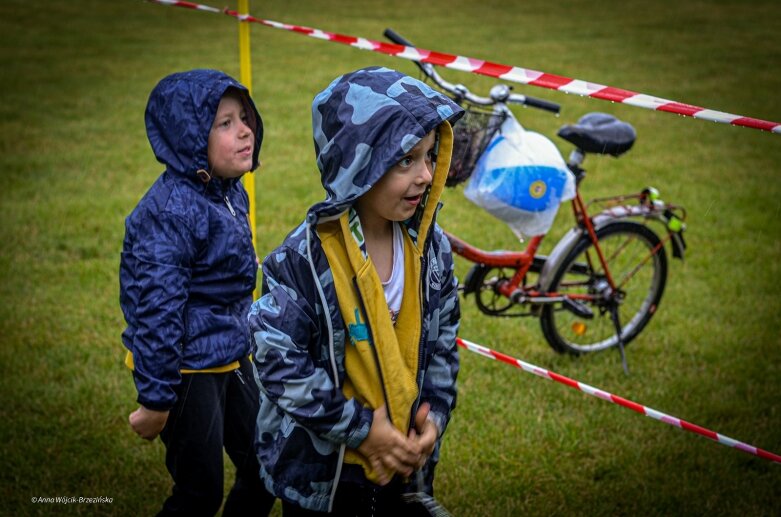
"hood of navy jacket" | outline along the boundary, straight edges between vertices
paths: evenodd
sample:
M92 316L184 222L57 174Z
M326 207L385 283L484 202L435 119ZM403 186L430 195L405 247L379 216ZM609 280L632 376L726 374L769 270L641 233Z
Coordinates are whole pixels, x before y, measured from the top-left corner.
M318 220L338 215L351 205L397 163L427 134L445 121L454 124L463 114L463 110L450 99L420 81L388 68L370 67L340 76L314 98L312 110L313 134L318 166L326 193L326 199L310 208L308 219Z
M228 89L235 89L240 93L255 139L251 171L256 169L263 135L263 127L260 115L246 88L225 73L216 70L199 69L170 75L161 80L152 91L146 108L145 119L148 138L156 158L171 172L194 178L199 170L209 171L208 158L208 137L221 99Z

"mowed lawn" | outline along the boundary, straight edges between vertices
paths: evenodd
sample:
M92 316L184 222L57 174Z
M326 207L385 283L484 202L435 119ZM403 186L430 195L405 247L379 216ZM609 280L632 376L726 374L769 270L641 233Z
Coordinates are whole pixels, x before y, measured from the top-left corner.
M127 416L136 406L133 382L122 362L124 322L118 304L118 263L126 216L161 171L146 141L143 114L148 94L159 79L177 70L210 67L239 76L237 24L233 18L139 1L3 1L0 9L0 322L0 515L152 515L170 490L162 443L141 441L127 426ZM623 158L589 157L582 191L587 198L632 192L652 184L664 198L688 208L686 261L671 260L664 298L650 325L626 351L631 375L625 375L615 350L574 359L550 350L535 319L493 319L479 313L470 297L463 302L461 336L769 451L781 454L781 306L779 302L781 235L781 136L515 84L516 91L562 104L561 117L530 109L515 110L522 124L553 138L558 127L592 111L609 112L633 124L639 134L634 148ZM463 350L458 405L445 439L436 485L436 498L456 516L577 515L778 515L781 511L781 467ZM778 37L781 3L774 1L485 1L255 1L250 12L257 17L376 39L390 26L423 47L572 77L747 116L781 121L781 44ZM256 174L258 253L265 256L323 195L314 159L310 113L311 98L336 76L363 66L384 65L418 76L410 62L252 24L253 93L266 124L261 168ZM520 245L506 226L468 202L459 187L446 192L439 221L445 227L484 249L517 249ZM444 76L484 94L495 80L446 69ZM33 504L33 497L102 497L111 503ZM541 252L548 252L572 221L565 206ZM470 264L458 260L458 275L463 278ZM555 141L566 157L569 144ZM236 8L235 0L212 5Z

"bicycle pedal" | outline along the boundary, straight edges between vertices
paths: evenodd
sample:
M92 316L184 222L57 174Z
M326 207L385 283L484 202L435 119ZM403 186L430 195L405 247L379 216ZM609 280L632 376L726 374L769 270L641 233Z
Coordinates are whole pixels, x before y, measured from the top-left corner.
M593 311L587 306L579 302L569 298L563 298L562 303L563 307L567 310L580 317L587 319L593 319L594 315Z

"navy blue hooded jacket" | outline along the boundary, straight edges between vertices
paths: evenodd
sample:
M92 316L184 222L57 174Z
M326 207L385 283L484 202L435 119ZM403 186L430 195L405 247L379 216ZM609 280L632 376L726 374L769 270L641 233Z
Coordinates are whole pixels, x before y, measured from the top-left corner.
M146 129L155 157L167 167L128 217L120 265L120 304L128 326L122 335L123 344L132 355L132 364L139 403L150 409L164 410L172 407L176 400L174 388L181 380L180 372L216 368L228 365L251 352L246 319L257 277L257 259L252 243L248 215L248 195L238 179L209 178L207 154L209 134L221 99L228 89L239 90L255 140L252 169L257 168L263 130L261 118L245 87L224 73L212 70L195 70L164 77L151 93L146 110Z

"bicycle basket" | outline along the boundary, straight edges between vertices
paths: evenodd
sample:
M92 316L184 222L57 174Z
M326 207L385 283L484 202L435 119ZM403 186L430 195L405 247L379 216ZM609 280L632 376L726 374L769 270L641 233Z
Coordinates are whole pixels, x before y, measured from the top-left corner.
M478 160L493 137L507 117L506 113L497 113L472 107L467 107L464 116L454 125L454 139L451 163L446 182L446 187L453 187L466 181L472 174Z

